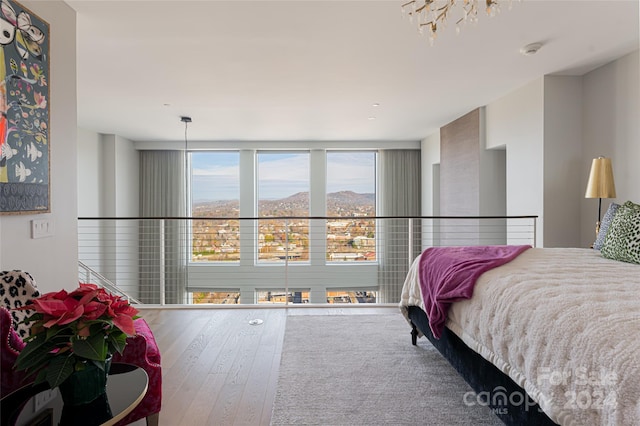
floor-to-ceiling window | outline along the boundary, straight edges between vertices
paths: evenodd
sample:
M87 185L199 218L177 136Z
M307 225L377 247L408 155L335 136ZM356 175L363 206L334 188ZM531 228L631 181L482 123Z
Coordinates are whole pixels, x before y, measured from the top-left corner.
M373 218L376 214L376 151L328 151L326 155L326 216L336 218L327 221L326 238L326 262L372 262L376 260L376 222ZM332 303L363 303L376 302L376 292L363 290L339 289L334 288L327 292L327 302Z
M329 151L326 157L327 176L326 215L337 219L327 222L327 260L332 262L349 261L371 261L376 259L375 228L376 201L376 177L375 152L353 152Z
M311 303L362 303L375 301L376 227L376 150L256 150L232 151L195 151L190 154L190 187L192 226L189 284L191 300L196 303ZM372 271L371 276L363 272L363 267ZM329 221L318 216L329 216Z
M200 151L190 154L191 173L190 181L191 217L196 218L192 222L190 239L191 245L191 262L212 262L238 264L240 257L239 207L240 184L239 179L239 151ZM235 289L222 289L225 291L210 291L192 292L191 296L194 303L238 304L240 293Z
M259 220L257 233L258 241L258 262L306 262L310 259L308 249L309 243L309 217L310 177L309 152L278 152L269 151L257 153L257 203ZM293 217L292 219L271 219L284 216Z
M191 216L195 218L201 217L203 220L193 220L192 231L192 252L191 261L196 262L208 261L225 262L238 262L240 253L239 234L239 158L239 152L204 151L191 153Z

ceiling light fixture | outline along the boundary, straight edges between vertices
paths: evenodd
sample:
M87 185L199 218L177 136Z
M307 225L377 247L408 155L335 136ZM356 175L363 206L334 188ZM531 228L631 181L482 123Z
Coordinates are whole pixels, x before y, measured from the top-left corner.
M187 116L181 116L179 120L185 124L184 137L185 149L185 153L188 149L188 141L187 136L188 124L192 122L192 121L191 117Z
M468 22L473 23L477 23L478 19L478 6L479 0L412 0L403 4L401 8L403 15L408 15L411 22L416 18L419 33L422 34L426 31L428 32L430 44L433 45L439 30L445 27L449 17L459 5L461 12L461 17L456 20L456 32L459 33L462 25ZM488 16L494 16L500 12L499 0L482 0L486 5L485 9ZM508 0L509 8L511 8L511 0Z
M537 53L543 45L541 44L543 43L532 43L525 46L520 49L520 53L525 56L531 56Z

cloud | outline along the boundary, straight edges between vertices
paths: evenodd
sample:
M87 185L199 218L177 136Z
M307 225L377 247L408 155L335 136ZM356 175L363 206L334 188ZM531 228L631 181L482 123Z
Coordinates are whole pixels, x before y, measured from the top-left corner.
M219 200L237 200L239 197L239 153L235 152L204 152L200 153L193 153L191 157L192 178L192 199L196 202L200 201Z
M331 152L327 154L327 192L329 193L347 190L359 193L374 193L376 184L375 171L375 153L371 152L364 152L360 153L352 152Z
M269 153L263 153L258 155L258 197L261 199L275 199L284 198L299 192L309 192L310 173L309 158L309 153L300 154L282 153L273 154Z
M308 153L258 153L258 195L260 199L275 199L284 198L299 192L308 192L310 188L310 169ZM238 152L210 153L205 152L192 154L192 196L194 201L239 199L239 156ZM334 152L327 152L327 192L350 191L361 193L374 193L376 185L375 160L375 152Z

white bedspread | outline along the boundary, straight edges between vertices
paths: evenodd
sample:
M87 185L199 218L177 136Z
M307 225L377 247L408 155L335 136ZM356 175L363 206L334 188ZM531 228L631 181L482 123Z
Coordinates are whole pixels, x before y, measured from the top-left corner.
M526 251L510 263L485 273L478 280L472 299L454 303L449 312L447 327L461 338L466 344L500 369L526 390L552 420L562 425L640 425L640 266L602 258L597 250L585 249L567 249L535 248ZM412 305L423 308L418 279L417 260L407 276L402 295L401 308Z

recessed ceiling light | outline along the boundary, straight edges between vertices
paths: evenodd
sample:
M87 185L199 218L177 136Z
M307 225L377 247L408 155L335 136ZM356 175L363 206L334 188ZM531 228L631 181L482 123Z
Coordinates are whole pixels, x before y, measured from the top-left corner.
M372 105L373 107L377 107L381 105L378 103L373 103Z
M168 107L172 105L169 103L164 103L163 105L164 107Z
M376 119L376 117L371 116L367 118L369 119L368 120L372 121Z
M530 56L536 54L540 49L543 46L542 43L531 43L521 48L520 51L521 54L526 56Z

